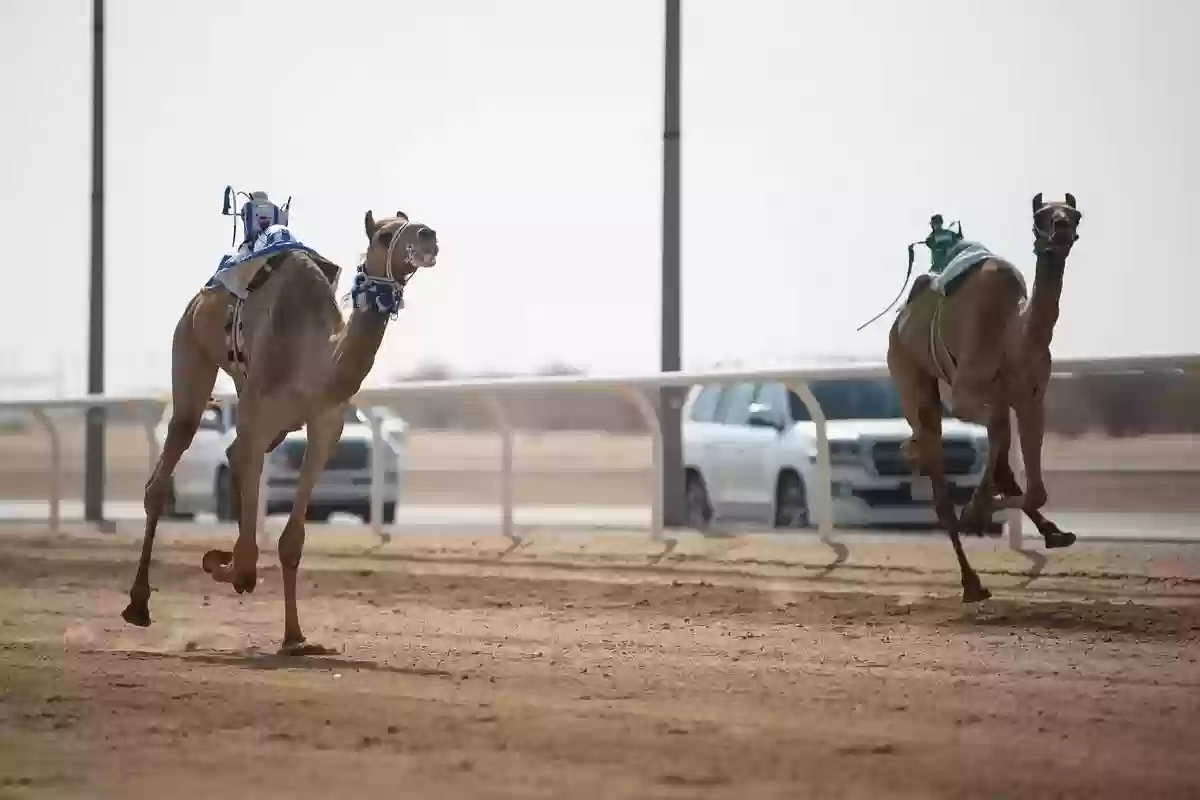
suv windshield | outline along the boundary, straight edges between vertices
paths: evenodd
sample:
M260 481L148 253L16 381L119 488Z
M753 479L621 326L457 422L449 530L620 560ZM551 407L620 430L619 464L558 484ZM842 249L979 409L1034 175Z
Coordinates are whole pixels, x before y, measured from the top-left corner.
M891 381L885 379L814 382L811 388L827 419L834 420L860 419L865 420L895 419L903 417L898 395Z
M889 378L827 381L816 381L811 384L812 391L828 420L869 420L902 419L903 415L895 385ZM793 420L806 421L812 419L796 393L788 392ZM949 417L948 413L943 405L943 417Z
M359 415L356 407L352 405L348 405L345 410L343 420L344 424L364 424L364 420ZM231 405L231 425L236 422L236 417L237 403Z

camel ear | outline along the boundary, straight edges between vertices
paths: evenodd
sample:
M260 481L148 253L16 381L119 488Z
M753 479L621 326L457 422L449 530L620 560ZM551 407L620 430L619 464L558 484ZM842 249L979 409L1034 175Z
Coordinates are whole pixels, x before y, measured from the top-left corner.
M1043 204L1043 195L1039 191L1034 197L1032 201L1032 208L1035 215L1042 208Z
M1073 209L1076 209L1076 200L1074 195L1069 192L1065 194L1065 200L1067 205Z
M397 218L402 220L406 222L410 221L408 217L403 211L397 210L395 214Z
M364 226L366 235L369 240L373 238L378 226L373 216L373 212L367 209L364 220Z

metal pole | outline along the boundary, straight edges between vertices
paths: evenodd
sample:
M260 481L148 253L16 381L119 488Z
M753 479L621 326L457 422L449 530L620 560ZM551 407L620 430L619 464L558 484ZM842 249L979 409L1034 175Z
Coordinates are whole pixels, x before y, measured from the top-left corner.
M681 107L680 77L681 45L681 0L665 0L663 173L661 308L661 371L681 370L681 318L680 233L681 208L680 183L681 166L680 147ZM684 480L682 451L681 408L687 388L660 388L659 413L662 436L661 478L663 522L666 526L679 527L685 523Z
M104 0L93 0L92 167L91 216L91 249L89 313L88 372L88 393L101 395L104 391L104 335L105 329L104 254ZM85 519L90 522L102 522L105 475L105 411L101 407L87 410L85 449Z

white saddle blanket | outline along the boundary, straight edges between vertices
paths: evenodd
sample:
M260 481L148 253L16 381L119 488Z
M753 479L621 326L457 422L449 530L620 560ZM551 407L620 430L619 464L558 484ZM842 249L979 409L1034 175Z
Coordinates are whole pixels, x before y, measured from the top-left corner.
M253 243L243 246L237 253L224 255L217 270L206 284L206 288L214 288L219 285L224 285L232 294L244 300L248 295L248 286L270 257L278 253L295 250L306 252L315 257L320 258L319 253L303 244L284 225L273 225L258 236Z

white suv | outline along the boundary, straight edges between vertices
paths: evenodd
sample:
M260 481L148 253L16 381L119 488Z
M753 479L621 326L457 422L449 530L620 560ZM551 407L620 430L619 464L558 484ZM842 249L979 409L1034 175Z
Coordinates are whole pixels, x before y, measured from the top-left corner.
M214 404L205 408L200 426L191 444L181 458L173 476L167 511L168 516L179 519L193 518L199 512L213 513L222 521L232 521L229 470L226 449L235 436L236 404ZM353 406L348 406L342 435L314 489L307 516L311 520L327 520L334 511L355 514L369 522L370 510L372 433L369 420ZM267 473L266 505L268 514L290 513L301 462L307 445L306 428L289 434L267 458L264 468ZM390 524L394 521L399 494L399 476L405 451L406 423L398 417L384 415L383 436L385 442L383 523ZM171 411L168 404L156 430L158 445L162 448Z
M810 519L809 487L815 487L816 428L800 398L780 382L746 382L724 386L693 386L684 407L683 442L689 526L704 529L711 521L764 522L777 527L806 527ZM828 422L835 524L841 526L872 526L879 525L936 527L928 478L914 478L901 454L901 444L912 434L891 381L886 379L815 381L809 384ZM942 423L946 470L955 504L961 509L982 479L987 445L986 428L944 416ZM999 512L988 532L999 533Z

